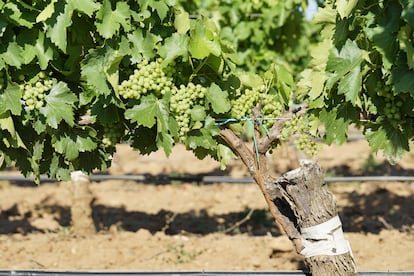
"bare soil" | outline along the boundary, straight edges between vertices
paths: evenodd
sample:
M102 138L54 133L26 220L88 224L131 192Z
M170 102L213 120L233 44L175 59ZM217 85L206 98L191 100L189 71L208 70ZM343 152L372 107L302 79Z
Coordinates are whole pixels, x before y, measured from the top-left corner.
M92 211L96 233L76 235L71 231L71 207L72 203L71 182L44 183L39 186L29 183L0 182L0 269L37 269L83 271L87 270L136 271L254 271L297 270L303 268L303 258L295 253L290 242L279 230L268 213L263 197L255 184L236 184L216 183L212 184L175 182L166 184L111 180L91 183L90 187L93 196ZM349 240L360 271L414 271L414 183L369 182L365 183L333 183L328 185L336 197L345 235ZM240 161L233 161L225 171L220 170L218 163L211 159L199 160L180 146L175 148L170 158L166 158L163 152L157 152L149 156L140 156L126 145L119 145L109 174L149 174L161 178L165 175L226 175L234 177L247 177L246 171ZM371 155L365 141L355 141L342 146L326 146L317 157L329 176L354 175L414 175L414 157L410 154L392 166L380 157ZM296 166L300 154L287 146L269 156L276 176Z

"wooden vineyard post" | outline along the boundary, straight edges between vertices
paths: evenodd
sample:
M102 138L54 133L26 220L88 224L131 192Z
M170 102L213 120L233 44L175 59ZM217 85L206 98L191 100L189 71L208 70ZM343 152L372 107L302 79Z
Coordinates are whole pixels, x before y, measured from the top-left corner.
M71 174L72 186L71 184L72 192L72 200L71 211L72 229L73 233L78 236L94 234L96 232L93 220L92 214L92 210L91 205L93 200L93 196L91 192L89 187L90 181L87 175L80 171L76 171Z

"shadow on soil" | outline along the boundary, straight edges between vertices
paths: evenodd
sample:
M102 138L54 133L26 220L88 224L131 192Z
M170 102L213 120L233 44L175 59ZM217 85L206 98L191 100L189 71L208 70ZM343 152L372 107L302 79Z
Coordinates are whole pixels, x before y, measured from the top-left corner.
M249 219L245 219L250 210L217 215L209 215L207 210L193 211L182 213L173 213L169 211L162 210L155 214L151 214L138 211L128 211L124 208L112 207L101 205L92 205L93 211L93 218L97 231L105 231L114 227L118 230L135 232L140 229L146 229L152 233L162 231L171 235L182 233L205 234L219 232L224 232L230 235L243 233L253 236L260 236L270 234L277 236L281 234L268 211L264 209L254 210L250 215ZM348 195L348 200L353 203L338 209L345 232L355 232L378 233L383 229L396 229L400 231L412 232L414 223L413 203L411 197L399 196L383 188L379 188L370 194L360 194L353 192ZM70 207L42 202L32 208L25 211L17 203L6 210L1 210L0 217L0 234L16 233L45 232L48 230L34 227L31 222L48 214L48 218L52 219L62 227L69 227L71 218Z

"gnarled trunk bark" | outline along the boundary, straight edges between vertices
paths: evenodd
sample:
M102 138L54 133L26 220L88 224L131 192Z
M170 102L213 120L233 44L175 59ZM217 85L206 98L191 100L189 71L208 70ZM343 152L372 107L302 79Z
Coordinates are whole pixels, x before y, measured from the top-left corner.
M317 162L303 162L299 168L285 174L277 180L272 177L267 166L267 159L266 154L271 144L279 139L284 122L280 121L274 124L272 128L266 136L260 137L257 130L254 149L250 149L243 140L230 129L226 128L221 130L221 136L226 142L241 158L261 190L271 213L280 227L286 234L292 242L297 252L305 256L305 262L310 272L315 276L344 275L357 275L356 266L347 241L343 238L341 225L337 213L335 199L324 184L324 174ZM285 115L290 117L292 114Z

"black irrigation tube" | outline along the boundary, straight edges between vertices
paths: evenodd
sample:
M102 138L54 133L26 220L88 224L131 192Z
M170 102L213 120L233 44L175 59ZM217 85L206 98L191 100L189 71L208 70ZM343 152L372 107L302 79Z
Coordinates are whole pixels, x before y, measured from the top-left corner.
M246 183L254 183L253 179L249 177L244 177L238 178L223 176L184 175L180 176L166 175L150 175L142 174L120 175L96 174L90 176L90 180L96 182L109 180L132 181L148 183L167 184L175 181L184 182L195 182L208 184L217 183L237 183L241 184ZM414 182L414 176L345 176L343 177L325 177L325 183L346 182ZM17 182L34 181L30 178L26 178L21 175L0 175L0 181L12 181ZM56 181L45 176L40 176L40 182L56 182Z
M94 275L101 276L131 276L135 275L140 276L207 276L297 276L310 275L301 271L259 272L233 272L227 271L207 272L203 271L185 272L178 272L174 271L168 272L98 272L86 272L64 271L44 271L32 270L34 271L26 270L13 270L9 271L5 270L0 270L0 276L55 276L90 276ZM414 275L414 272L359 272L358 275L363 276L405 276Z

